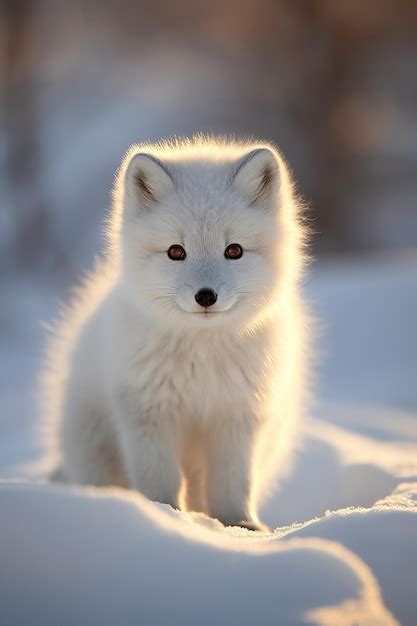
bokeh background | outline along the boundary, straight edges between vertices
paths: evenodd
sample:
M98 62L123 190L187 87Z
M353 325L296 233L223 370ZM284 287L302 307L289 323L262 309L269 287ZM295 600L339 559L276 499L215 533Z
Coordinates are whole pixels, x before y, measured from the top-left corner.
M11 267L43 266L52 272L78 272L97 251L98 226L108 205L114 172L126 148L135 141L203 131L273 139L281 147L293 169L300 190L311 206L315 249L320 253L358 251L417 245L417 2L410 0L227 0L165 2L161 0L117 1L3 0L0 37L3 108L1 127L1 177L0 258L3 271Z
M133 142L204 132L271 139L281 147L293 170L300 191L309 204L313 255L330 268L332 289L321 291L322 282L312 287L325 321L323 354L332 354L322 388L350 400L381 400L407 407L417 407L417 334L412 320L417 312L416 285L417 199L417 2L413 0L191 0L117 0L2 0L0 18L0 82L2 109L0 125L0 362L3 432L19 431L19 443L27 414L33 412L28 393L37 373L43 339L38 320L54 317L57 298L66 295L68 286L90 267L103 239L101 226L109 205L114 173L126 149ZM353 271L339 259L359 259Z

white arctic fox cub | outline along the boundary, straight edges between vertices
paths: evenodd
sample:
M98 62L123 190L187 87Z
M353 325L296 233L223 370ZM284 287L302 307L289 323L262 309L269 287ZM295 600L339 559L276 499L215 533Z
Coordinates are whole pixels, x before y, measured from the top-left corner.
M52 445L59 457L59 479L83 484L130 486L155 501L207 513L227 525L239 525L251 529L262 528L256 511L268 483L287 466L305 393L305 318L297 287L303 263L303 231L287 167L276 149L269 144L230 142L226 140L199 137L189 140L131 147L117 175L112 213L108 225L108 248L106 258L78 292L63 316L49 350L49 372L45 376L45 395Z

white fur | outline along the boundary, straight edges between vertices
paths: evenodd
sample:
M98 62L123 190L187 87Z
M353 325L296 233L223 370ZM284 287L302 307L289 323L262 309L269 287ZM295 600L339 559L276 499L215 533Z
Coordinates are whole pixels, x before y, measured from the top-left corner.
M305 319L297 286L303 264L303 232L286 165L277 151L269 144L246 144L199 137L189 140L131 147L119 171L115 187L113 211L108 223L108 255L76 295L70 308L65 312L49 348L49 366L44 375L44 406L48 415L50 452L58 457L60 478L81 484L131 486L152 499L193 510L202 510L226 524L260 528L256 509L270 481L287 469L305 394ZM219 296L207 315L194 299L195 293L204 286L214 289ZM245 251L239 260L226 259L223 252L229 243L239 243ZM184 261L169 260L166 250L175 243L184 246L187 256Z

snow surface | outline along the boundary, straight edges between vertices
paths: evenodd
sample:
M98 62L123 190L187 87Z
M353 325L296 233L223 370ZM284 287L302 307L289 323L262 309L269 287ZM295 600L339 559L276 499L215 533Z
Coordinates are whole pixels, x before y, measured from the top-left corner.
M32 394L43 336L33 320L50 316L55 296L50 286L39 281L15 280L3 286L4 306L0 314L0 388L3 408L0 423L0 625L91 625L264 625L380 626L397 624L416 626L417 618L417 254L412 252L393 258L380 257L328 262L315 267L308 286L321 327L317 382L318 401L303 428L304 438L291 474L266 503L261 516L274 530L269 533L254 533L241 529L224 529L221 524L202 515L187 515L149 501L134 492L112 489L68 488L48 485L31 466L39 454Z

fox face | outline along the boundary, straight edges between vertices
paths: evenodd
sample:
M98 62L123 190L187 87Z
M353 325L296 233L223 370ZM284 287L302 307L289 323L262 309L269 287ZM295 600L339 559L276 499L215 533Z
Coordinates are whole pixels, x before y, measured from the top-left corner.
M206 156L180 160L141 152L133 154L125 166L120 237L122 283L125 291L142 313L166 325L203 327L231 325L238 329L257 323L276 302L283 272L284 225L282 208L284 201L282 164L273 149L262 147L220 162Z

